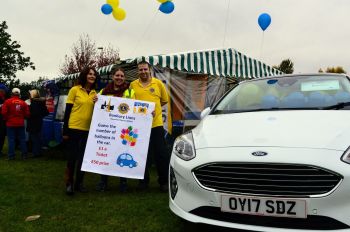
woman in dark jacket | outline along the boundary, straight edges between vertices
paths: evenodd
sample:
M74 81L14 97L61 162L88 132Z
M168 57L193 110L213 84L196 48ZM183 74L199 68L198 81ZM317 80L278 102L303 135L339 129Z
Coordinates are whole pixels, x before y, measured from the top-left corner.
M29 133L29 137L32 143L32 149L33 157L37 157L41 155L41 135L43 120L43 118L49 114L49 113L45 104L45 99L40 98L40 95L38 90L34 89L29 91L30 99L30 103L29 107L30 111L30 117L27 121L27 132Z
M99 94L117 97L131 98L134 99L134 91L131 89L129 89L130 84L125 81L125 71L121 68L117 66L112 69L111 73L113 81L106 86L106 87L101 90ZM107 185L108 179L107 175L101 175L101 180L97 186L97 190L102 192L107 190ZM122 177L120 179L120 184L119 188L120 192L126 192L127 190L127 179Z

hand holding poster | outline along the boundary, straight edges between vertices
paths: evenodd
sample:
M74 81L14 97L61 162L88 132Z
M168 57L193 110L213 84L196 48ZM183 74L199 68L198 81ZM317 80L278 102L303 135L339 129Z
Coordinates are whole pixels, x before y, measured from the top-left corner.
M130 178L143 179L146 162L152 122L152 112L155 106L154 103L130 99L105 96L99 96L98 100L95 104L93 115L82 167L83 171L98 173L107 175L125 177Z

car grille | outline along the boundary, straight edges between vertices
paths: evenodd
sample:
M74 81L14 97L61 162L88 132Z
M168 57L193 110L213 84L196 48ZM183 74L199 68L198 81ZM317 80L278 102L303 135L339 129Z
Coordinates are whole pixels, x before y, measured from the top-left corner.
M194 175L198 181L202 186L211 190L233 193L255 195L282 196L304 197L327 194L335 188L341 180L342 176L338 174L319 167L314 166L291 164L257 163L212 163L197 168L193 170Z

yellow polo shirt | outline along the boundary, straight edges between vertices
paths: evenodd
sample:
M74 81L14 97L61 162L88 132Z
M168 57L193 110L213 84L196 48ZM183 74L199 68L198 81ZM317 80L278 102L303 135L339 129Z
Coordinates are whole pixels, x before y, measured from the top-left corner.
M73 104L72 110L69 118L68 127L71 129L76 129L80 130L87 131L89 130L93 112L94 104L93 99L96 94L96 90L91 90L89 95L85 89L83 89L81 85L78 85L71 88L68 94L67 101L66 103Z
M143 86L138 79L134 81L130 84L130 88L134 90L135 92L135 99L140 100L152 102L156 103L155 104L155 115L153 119L152 128L160 126L163 126L162 113L162 105L166 104L168 101L168 96L166 88L162 81L153 77L151 81L147 86L143 87Z

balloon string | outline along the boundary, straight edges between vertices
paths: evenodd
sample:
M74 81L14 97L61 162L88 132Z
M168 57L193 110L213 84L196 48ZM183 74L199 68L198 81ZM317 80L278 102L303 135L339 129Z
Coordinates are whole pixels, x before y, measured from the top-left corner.
M260 50L260 62L262 59L263 52L264 38L264 32L263 30L261 43Z
M141 42L141 39L144 39L150 27L153 23L154 22L159 10L158 9L155 13L147 26L142 35L137 41L134 47L134 49L132 53L132 57L135 57L136 50L137 50Z
M104 17L106 18L104 23L102 27L101 28L98 39L97 40L98 44L100 44L101 38L102 38L102 34L104 33L106 26L108 18L109 17ZM98 45L98 47L102 47L99 45Z
M230 6L230 2L232 1L228 0L228 5L226 14L225 27L223 42L223 43L222 47L225 48L225 44L227 32L228 22L229 18Z

